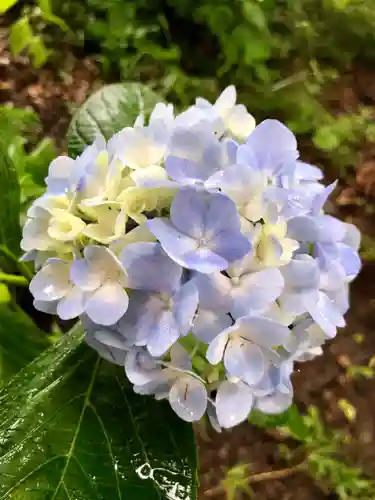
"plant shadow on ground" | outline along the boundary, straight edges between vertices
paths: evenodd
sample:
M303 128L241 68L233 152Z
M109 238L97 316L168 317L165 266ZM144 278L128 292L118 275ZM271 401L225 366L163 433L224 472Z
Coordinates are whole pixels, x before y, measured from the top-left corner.
M373 409L375 405L375 378L349 377L348 372L351 366L366 365L375 353L375 307L372 303L375 293L375 263L365 262L362 272L351 288L352 304L346 329L327 345L322 356L303 364L294 377L297 404L303 408L313 405L318 407L326 424L349 433L354 438L347 451L353 463L361 466L365 474L375 480L375 422ZM40 136L51 136L63 151L64 145L61 141L69 121L72 109L83 102L96 86L100 86L94 63L88 58L78 58L68 53L63 62L59 60L59 72L54 67L53 58L45 68L34 70L23 57L11 58L7 48L6 37L3 32L0 41L0 101L21 107L31 106L41 118ZM231 431L218 435L210 432L208 437L199 436L199 447L201 467L200 500L211 498L218 500L225 498L224 492L211 497L207 492L218 484L228 468L241 464L250 464L253 473L270 471L285 467L286 463L279 451L280 439L275 433L263 431L249 424L244 424ZM375 201L372 197L375 193L375 145L365 144L358 155L358 166L340 182L331 211L337 215L353 222L370 237L375 238L375 225L374 221ZM255 497L259 500L288 500L303 498L307 500L334 499L339 497L324 490L312 479L302 472L283 479L264 481L254 486ZM375 107L374 73L360 68L342 77L340 86L336 88L332 105L344 112L348 106L361 102ZM336 176L327 159L320 156L307 143L303 149L303 160L323 164L328 177ZM348 421L339 403L342 399L348 400L356 409L356 418ZM22 301L24 307L30 310L30 296L26 295ZM41 314L35 319L43 327L46 318ZM238 493L238 499L250 498L245 494Z

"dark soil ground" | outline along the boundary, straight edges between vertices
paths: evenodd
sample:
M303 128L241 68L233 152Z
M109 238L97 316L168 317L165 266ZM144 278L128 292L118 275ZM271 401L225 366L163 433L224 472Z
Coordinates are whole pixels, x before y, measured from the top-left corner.
M372 301L375 297L375 263L365 262L361 274L352 286L352 306L347 318L348 326L332 341L327 345L322 356L303 364L295 375L294 382L297 404L303 408L315 404L320 410L327 425L349 432L354 440L349 452L352 462L361 466L366 474L375 480L375 379L360 378L353 381L346 374L346 367L351 364L358 365L367 364L375 353L375 311ZM100 86L95 65L89 58L78 58L68 54L63 61L59 60L58 73L52 60L45 68L34 70L24 57L11 58L8 52L5 29L0 34L0 104L11 103L18 107L30 106L39 114L42 125L42 135L55 138L59 146L64 150L63 138L74 106L82 104L95 87ZM266 432L248 424L243 424L232 431L206 436L198 435L201 469L200 500L212 498L218 500L226 498L222 493L212 494L211 489L219 484L227 469L239 463L248 463L253 473L277 470L286 466L279 453L280 439L273 433ZM375 225L373 213L375 189L375 144L366 145L358 154L358 164L353 166L353 174L344 181L336 191L332 211L341 217L354 222L368 235L375 237ZM283 479L263 481L253 486L257 500L334 500L337 495L324 492L322 487L305 474L297 473ZM352 108L362 102L375 105L375 74L361 68L343 75L331 105L343 109ZM357 410L356 419L349 423L338 403L341 398L346 398ZM316 161L315 154L307 147L306 161ZM356 334L363 334L363 341L359 343L355 339ZM249 497L239 493L237 498L242 500Z

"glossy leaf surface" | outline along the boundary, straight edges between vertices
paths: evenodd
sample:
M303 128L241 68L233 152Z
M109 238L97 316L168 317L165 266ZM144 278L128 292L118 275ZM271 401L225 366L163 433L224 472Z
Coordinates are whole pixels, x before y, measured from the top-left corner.
M138 115L142 112L147 116L157 102L162 100L159 96L146 86L135 83L125 83L105 86L90 97L76 113L71 121L67 136L69 153L71 157L76 157L87 145L92 143L97 135L103 135L107 140L115 133L127 126L133 126L134 122Z
M149 397L135 395L127 384L123 370L99 358L95 352L83 344L81 328L76 327L16 376L0 392L0 499L45 500L117 500L196 500L197 466L194 438L192 428L177 418L167 404L155 401Z

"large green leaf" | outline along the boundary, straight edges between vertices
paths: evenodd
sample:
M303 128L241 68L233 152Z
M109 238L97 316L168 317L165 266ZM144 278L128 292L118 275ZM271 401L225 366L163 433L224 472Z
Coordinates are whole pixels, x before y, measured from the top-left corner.
M83 335L79 328L75 328L12 379L0 393L0 499L45 500L196 500L197 474L197 462L193 432L191 426L179 420L167 405L146 396L137 396L126 382L123 369L98 358L97 354L82 343Z
M10 159L4 142L0 140L0 198L1 202L0 221L0 244L6 245L14 254L19 255L20 251L20 245L21 233L19 217L20 217L20 187L16 170L14 164Z
M23 311L11 311L6 304L0 304L0 386L34 359L50 345L50 343L46 333L41 331Z
M146 115L152 110L156 103L162 100L159 96L146 86L135 83L125 83L123 84L113 84L104 87L92 95L74 115L69 128L67 136L69 154L74 157L81 153L86 145L92 143L97 135L102 134L107 140L115 133L127 126L131 126L142 110Z

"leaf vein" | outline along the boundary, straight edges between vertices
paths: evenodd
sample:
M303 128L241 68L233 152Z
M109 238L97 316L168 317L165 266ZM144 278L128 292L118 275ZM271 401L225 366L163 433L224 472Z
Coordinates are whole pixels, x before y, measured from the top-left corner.
M56 497L61 487L70 464L71 458L74 452L76 441L78 437L83 420L85 413L87 406L88 408L90 398L100 363L100 358L98 357L94 367L85 398L80 416L77 425L66 459L66 463L61 475L60 480L56 488L53 496L50 500L55 500Z
M119 500L122 500L122 495L120 489L119 477L118 472L118 467L116 463L112 448L111 442L105 427L102 419L96 409L94 405L90 402L89 401L89 406L93 412L96 417L101 428L107 444L109 453L112 463L116 479L116 483L118 496Z
M119 386L121 392L131 420L135 433L140 445L141 451L147 464L151 467L150 461L143 443L138 431L138 427L136 421L132 412L131 407L127 399L125 392L124 392L118 376L116 376L116 380ZM160 491L157 487L154 481L152 479L152 483L160 499L162 498L161 495Z

